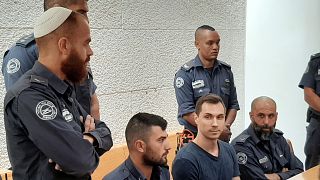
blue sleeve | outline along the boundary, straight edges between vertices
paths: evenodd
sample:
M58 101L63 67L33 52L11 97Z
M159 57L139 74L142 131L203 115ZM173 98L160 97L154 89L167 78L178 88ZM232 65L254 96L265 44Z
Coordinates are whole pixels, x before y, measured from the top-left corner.
M190 79L187 75L185 71L181 70L179 70L176 74L174 79L174 83L175 93L178 105L178 117L182 117L184 115L188 113L194 112L195 110L194 98L192 86L192 79Z
M68 123L64 118L58 104L52 94L48 93L41 93L30 90L24 90L14 102L17 104L5 109L8 110L15 109L15 116L13 116L8 120L19 119L23 123L28 133L28 138L33 142L36 147L44 153L46 157L50 158L55 162L60 165L61 169L67 174L78 176L89 174L95 170L99 162L99 156L96 152L91 143L84 139L82 132L75 131L74 126L78 126L77 122L72 121ZM50 116L45 114L47 118L45 120L41 119L42 115L41 107L38 112L40 102L46 102L46 104L50 104L52 110Z
M230 69L230 80L231 84L230 95L227 109L233 109L240 110L239 104L237 98L237 96L236 87L234 83L234 79L232 71Z
M5 54L3 58L2 71L4 78L4 79L6 90L8 90L22 75L33 67L34 63L38 58L38 54L36 44L34 43L35 44L26 47L15 45L8 50Z
M94 93L95 95L95 92L97 88L97 87L93 80L93 74L90 67L87 68L89 68L88 71L88 80L90 91L90 95L91 97Z
M240 175L239 167L236 154L234 148L230 145L229 145L231 150L231 154L234 166L233 169L233 177L241 176Z
M174 180L198 180L199 178L199 176L197 172L197 168L195 166L192 162L188 160L183 158L179 158L174 161L172 168L172 175Z
M304 87L308 87L313 89L316 90L316 83L314 75L316 74L317 70L317 65L315 60L310 60L307 67L306 71L305 71L299 84L299 87L303 89Z

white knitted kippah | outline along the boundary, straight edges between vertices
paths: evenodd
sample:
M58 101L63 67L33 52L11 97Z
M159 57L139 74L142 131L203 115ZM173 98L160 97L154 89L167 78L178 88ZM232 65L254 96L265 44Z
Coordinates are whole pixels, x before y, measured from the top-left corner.
M56 29L65 22L65 20L69 17L72 12L72 10L66 8L60 7L52 7L46 11L36 20L34 28L34 36L35 38L39 38L44 36L50 33Z

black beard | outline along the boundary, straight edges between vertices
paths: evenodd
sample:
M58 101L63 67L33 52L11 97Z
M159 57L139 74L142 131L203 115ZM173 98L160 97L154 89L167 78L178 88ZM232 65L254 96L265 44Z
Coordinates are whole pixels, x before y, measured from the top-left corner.
M143 161L145 165L152 166L157 166L166 165L167 161L167 157L163 162L162 158L158 161L153 160L152 158L148 157L148 153L149 155L150 153L149 154L147 149L147 153L143 155Z
M270 140L270 136L271 136L275 127L273 127L275 126L271 127L267 125L260 126L255 123L252 123L254 128L254 130L259 139L263 140L264 141L268 141ZM262 129L268 129L271 131L267 132Z

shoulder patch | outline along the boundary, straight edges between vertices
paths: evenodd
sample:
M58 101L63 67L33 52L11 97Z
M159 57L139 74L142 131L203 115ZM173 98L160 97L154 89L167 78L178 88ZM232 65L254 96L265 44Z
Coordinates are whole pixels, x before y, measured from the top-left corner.
M241 135L235 139L235 142L238 143L243 143L251 136L247 134L243 134Z
M20 61L18 59L14 58L13 58L9 60L6 67L6 70L8 74L13 74L20 70Z
M231 66L225 62L223 61L217 60L221 63L220 64L225 66L229 68L231 68Z
M30 81L32 83L36 83L41 84L47 86L48 86L48 80L47 79L40 76L32 75L31 74Z
M191 60L184 64L181 68L182 69L186 71L187 71L194 67L194 59Z
M52 120L56 117L57 113L57 109L53 103L51 101L47 100L42 100L44 101L39 102L36 107L36 113L39 118L43 120Z
M247 155L246 154L242 152L239 152L235 155L237 155L238 164L246 164L247 160Z
M16 44L18 46L27 47L31 42L35 41L35 39L33 33L25 36L24 36L17 41Z

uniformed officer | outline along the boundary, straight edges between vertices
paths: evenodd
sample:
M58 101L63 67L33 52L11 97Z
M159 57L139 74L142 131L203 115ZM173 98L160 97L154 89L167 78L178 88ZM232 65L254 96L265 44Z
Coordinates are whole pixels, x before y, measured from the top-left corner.
M302 78L299 84L300 88L304 89L304 99L308 104L309 106L307 114L307 121L309 124L307 127L307 134L306 141L304 149L306 155L305 166L306 169L309 169L319 164L320 164L320 53L312 55L309 62L306 70L302 77Z
M178 104L178 119L179 123L196 134L197 130L195 122L195 105L197 100L202 96L211 93L217 94L222 98L227 109L226 120L226 126L223 133L221 135L220 139L229 142L231 134L229 130L236 117L237 111L239 110L239 106L237 98L236 88L234 84L234 80L230 65L229 65L224 62L217 59L220 47L220 37L217 31L213 28L207 25L203 25L196 30L195 35L195 45L198 50L198 55L193 59L182 66L180 70L175 74L174 85L176 97Z
M6 51L3 58L2 71L4 78L6 90L7 90L26 72L32 68L36 60L38 60L38 51L33 34L31 34L23 37L16 42L10 49ZM97 88L93 81L93 77L89 66L88 76L80 84L75 86L76 95L77 99L84 109L89 113L96 119L100 119L99 104L97 96L95 93L96 88ZM80 13L86 16L88 11L87 0L80 0L76 1L68 0L44 0L44 11L54 6L62 6L70 9Z
M138 113L131 118L128 123L125 131L125 135L128 148L129 152L129 157L118 167L103 178L105 180L169 180L170 178L168 167L166 166L167 162L167 156L171 148L168 139L168 135L166 131L167 121L161 117L157 115L146 113Z
M102 121L96 120L86 113L85 111L75 98L73 87L69 82L78 83L87 75L87 64L90 60L90 57L93 53L89 44L91 39L89 26L87 20L83 15L62 7L54 7L44 12L36 22L34 29L34 34L39 51L39 60L35 64L31 70L26 73L10 88L5 97L4 110L5 108L4 117L9 159L12 166L14 180L25 179L90 179L90 175L98 165L99 161L99 156L111 148L112 144L111 133L108 127Z
M241 179L287 179L299 173L303 172L303 163L294 155L293 151L288 144L281 131L275 128L278 113L276 111L276 104L274 100L268 97L262 96L253 100L251 107L251 112L249 113L251 121L251 125L232 141L232 144L236 150L241 177Z

